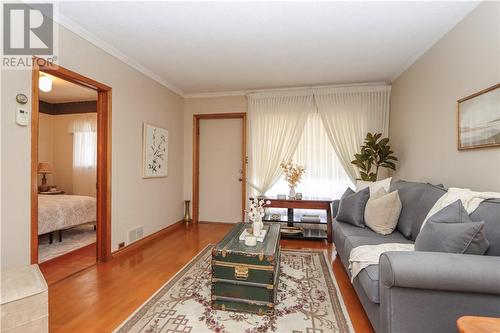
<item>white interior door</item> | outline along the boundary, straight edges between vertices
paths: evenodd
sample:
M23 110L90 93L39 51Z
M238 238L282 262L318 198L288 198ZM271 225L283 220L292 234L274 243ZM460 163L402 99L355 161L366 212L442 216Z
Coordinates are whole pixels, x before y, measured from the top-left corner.
M242 184L240 180L242 163L242 119L200 119L199 154L199 221L226 222L233 223L241 221L242 206Z

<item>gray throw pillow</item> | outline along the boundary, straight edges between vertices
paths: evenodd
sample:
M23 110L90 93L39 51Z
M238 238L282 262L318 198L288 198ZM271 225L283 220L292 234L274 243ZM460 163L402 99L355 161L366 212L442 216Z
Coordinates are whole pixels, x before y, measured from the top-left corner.
M481 255L485 253L489 247L489 243L485 236L484 229L484 222L473 222L470 218L461 201L457 200L430 217L424 225L416 239L415 246L415 251L444 252L466 254L476 254Z
M336 218L340 221L351 224L358 227L365 227L364 217L365 207L370 195L369 188L366 188L360 191L356 192L349 188L348 188L342 196L338 213Z
M396 229L408 239L411 238L412 227L415 222L416 211L416 207L425 190L425 184L421 183L399 180L395 181L393 180L390 188L390 192L397 190L402 204L402 208Z

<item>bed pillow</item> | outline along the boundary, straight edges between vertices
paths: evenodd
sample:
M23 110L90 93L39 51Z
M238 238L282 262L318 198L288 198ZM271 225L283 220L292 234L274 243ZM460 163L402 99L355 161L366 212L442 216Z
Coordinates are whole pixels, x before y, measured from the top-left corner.
M362 190L366 188L370 188L370 196L372 196L381 188L385 189L386 192L389 192L391 183L392 177L391 177L378 181L372 182L368 181L358 180L356 186L356 190L358 191Z
M461 201L457 200L430 217L424 225L416 239L415 244L415 251L443 252L465 254L474 254L481 255L485 253L489 247L489 243L485 236L484 226L484 222L475 222L471 220Z
M370 196L368 187L360 191L356 192L349 188L348 188L342 196L337 216L337 220L348 223L355 226L360 227L365 227L364 218L364 213L366 204Z
M367 202L365 209L365 213L364 217L366 226L367 226L377 233L383 235L391 234L396 227L402 207L402 205L397 190L389 193L383 188L381 188L373 195L370 198Z

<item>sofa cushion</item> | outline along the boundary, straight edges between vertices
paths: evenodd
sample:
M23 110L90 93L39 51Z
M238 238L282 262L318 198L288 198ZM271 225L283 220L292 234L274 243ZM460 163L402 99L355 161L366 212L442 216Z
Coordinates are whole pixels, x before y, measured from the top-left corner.
M358 192L354 192L352 189L348 188L343 195L341 199L340 205L337 216L337 219L344 222L349 223L358 227L365 227L364 219L364 215L365 207L370 195L369 192L369 188L366 188Z
M379 304L380 303L379 290L379 265L370 265L359 272L356 278L363 289L366 295L370 300L371 302Z
M346 255L344 252L344 246L348 238L352 237L369 238L376 237L382 244L386 239L387 241L385 242L406 243L410 242L406 238L396 231L388 235L380 235L374 232L368 228L362 228L356 227L352 225L334 220L333 223L333 233L335 246L337 250L341 257L345 255L347 259L350 253L352 247L348 247L349 251ZM345 258L342 258L343 263ZM372 245L380 244L376 243ZM359 245L365 245L364 243ZM348 261L344 262L348 264Z
M425 190L425 185L427 184L421 183L411 182L400 180L391 182L391 192L397 190L402 204L402 208L396 229L407 238L411 238L412 227L415 221L416 207Z
M415 242L415 251L443 252L464 254L476 254L481 255L485 253L489 246L489 243L485 236L484 229L484 222L473 222L470 218L461 201L457 200L430 217L423 227Z
M500 256L500 199L491 199L483 201L480 205L469 217L474 221L484 221L484 228L486 237L490 243L490 247L485 254L487 255Z
M401 210L402 205L397 191L388 193L384 188L380 188L376 193L370 196L365 208L365 225L377 233L382 235L386 235L392 233L396 227Z
M444 195L448 191L441 185L425 184L425 188L424 192L419 201L416 208L415 216L415 220L412 226L411 235L410 239L415 240L419 233L423 222L431 209L440 197Z
M355 247L363 245L376 245L386 243L413 243L400 233L396 231L388 235L381 235L374 232L368 228L359 228L352 225L334 220L333 225L333 232L335 245L339 256L349 276L350 272L348 268L350 252ZM378 274L378 265L371 265L360 271L356 278L369 299L375 303L379 303Z

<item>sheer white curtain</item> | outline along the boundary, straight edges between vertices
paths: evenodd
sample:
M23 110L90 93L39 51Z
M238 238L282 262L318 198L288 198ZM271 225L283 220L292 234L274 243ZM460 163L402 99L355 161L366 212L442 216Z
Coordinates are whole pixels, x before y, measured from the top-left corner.
M348 186L354 188L352 181L345 171L336 154L329 140L321 119L318 113L313 113L309 115L300 140L292 159L297 163L306 167L306 171L301 182L295 191L303 193L306 197L331 198L334 199L339 199ZM265 195L274 196L278 194L288 194L289 190L288 185L283 176L279 180Z
M359 152L359 146L362 144L367 132L381 132L384 136L388 136L390 90L390 86L382 86L355 87L315 89L314 94L318 112L322 120L329 139L345 171L353 182L359 177L359 172L357 168L350 163L355 153Z
M70 131L73 133L73 194L77 195L96 196L96 175L97 153L96 114L87 114L89 115L80 116L72 122Z
M314 111L313 94L309 93L300 94L294 93L287 93L278 95L266 94L253 94L248 96L249 104L248 112L249 122L249 145L250 185L260 194L266 193L279 178L281 174L280 163L291 158L302 135L304 127L309 115Z

